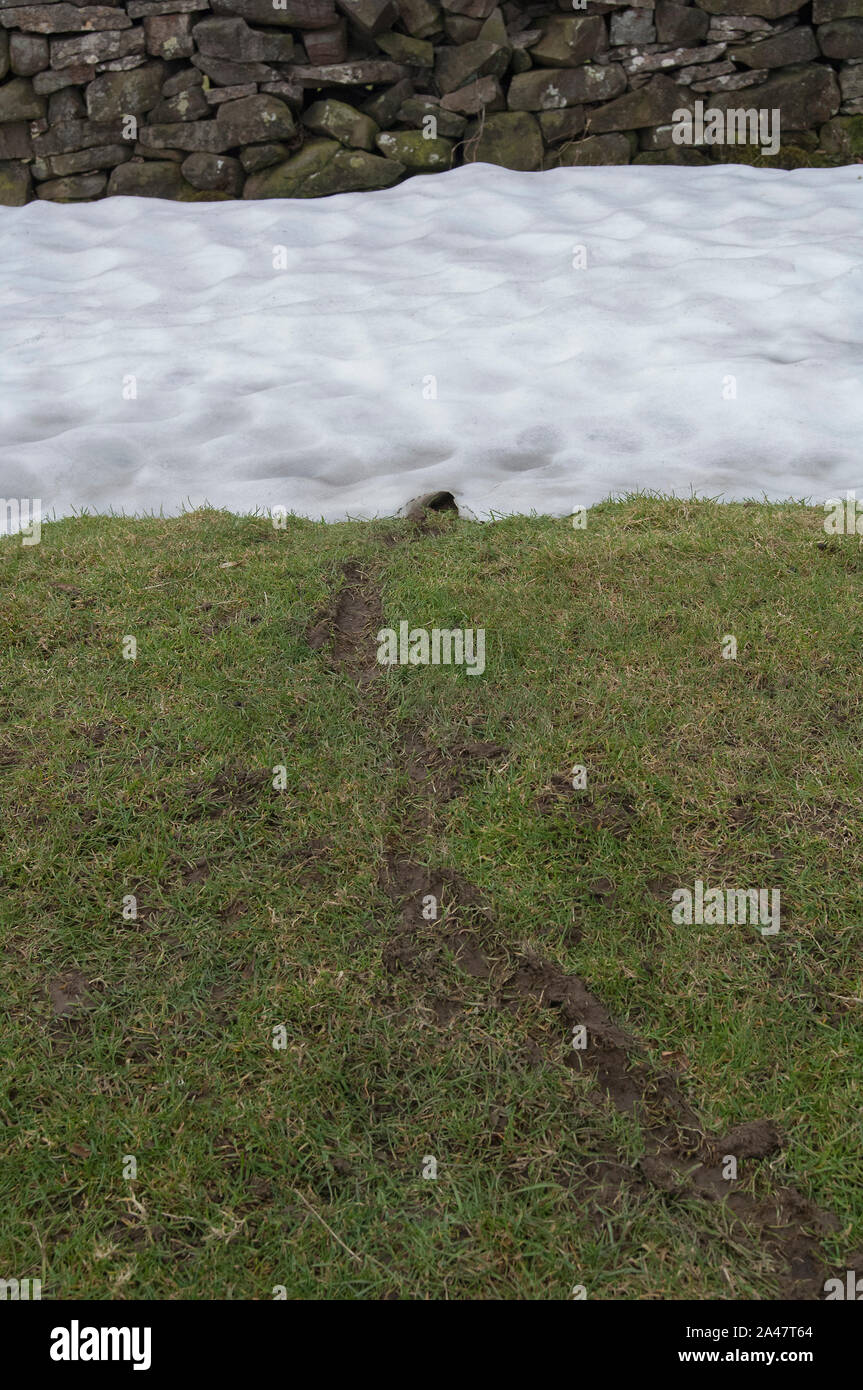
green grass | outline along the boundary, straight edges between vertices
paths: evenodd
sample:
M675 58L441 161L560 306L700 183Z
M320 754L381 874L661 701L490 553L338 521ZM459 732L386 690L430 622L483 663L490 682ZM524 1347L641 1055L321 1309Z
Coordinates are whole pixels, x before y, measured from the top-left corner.
M567 1298L578 1283L594 1298L771 1298L782 1272L757 1235L736 1229L725 1208L635 1182L599 1183L596 1160L634 1170L646 1144L640 1120L619 1114L570 1056L559 1017L530 999L515 1013L495 993L527 951L581 977L657 1068L677 1065L687 1097L713 1133L765 1116L782 1129L782 1152L741 1164L740 1187L757 1195L789 1183L838 1219L824 1252L840 1264L863 1242L861 1135L861 683L863 547L856 536L825 538L821 512L804 507L633 499L592 508L584 531L553 519L444 520L440 534L416 534L408 522L320 524L197 512L173 520L84 517L45 525L39 546L0 541L0 785L2 789L0 940L5 985L0 1016L0 1277L42 1277L44 1298L270 1299L279 1284L294 1298ZM388 668L366 691L305 640L350 559L361 562L381 591L385 625L485 628L486 674L441 667ZM480 890L492 913L492 979L468 977L429 927L421 969L387 973L380 956L400 917L380 885L382 853L396 843L422 864L452 868ZM648 888L658 876L671 884L781 888L784 925L775 939L746 926L674 926L669 901ZM423 823L404 769L405 739L416 729L443 751L478 738L507 748ZM588 766L589 785L635 805L629 833L579 817L572 797L542 812L536 801L576 763ZM737 636L737 661L722 659L723 635ZM123 897L137 895L138 919L123 920ZM438 1158L437 1181L422 1179L425 1155ZM615 885L613 898L589 891L601 877ZM125 636L137 638L137 660L122 659ZM286 789L270 785L277 764L286 766ZM285 1026L287 1049L272 1048L275 1026ZM72 972L84 993L61 993Z

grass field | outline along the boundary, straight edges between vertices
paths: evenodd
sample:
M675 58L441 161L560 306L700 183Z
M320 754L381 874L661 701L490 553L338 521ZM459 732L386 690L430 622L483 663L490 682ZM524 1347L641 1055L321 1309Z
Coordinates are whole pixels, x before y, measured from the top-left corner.
M819 1298L828 1274L863 1267L861 685L863 543L855 536L826 536L817 508L632 498L591 508L584 530L551 518L326 524L202 511L171 520L75 519L44 525L40 545L0 540L0 782L3 792L0 925L4 985L0 1031L0 1277L42 1278L44 1298L273 1299L570 1299ZM484 628L486 670L376 662L378 629ZM675 922L672 892L701 880L707 887L781 890L781 928Z

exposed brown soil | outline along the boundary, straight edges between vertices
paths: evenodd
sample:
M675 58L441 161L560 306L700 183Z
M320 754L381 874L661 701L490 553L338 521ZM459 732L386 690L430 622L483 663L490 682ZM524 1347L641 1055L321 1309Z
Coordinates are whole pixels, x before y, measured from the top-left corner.
M421 731L405 728L388 764L389 770L396 769L406 778L409 790L401 807L404 828L415 836L429 829L439 808L460 795L472 784L481 780L488 766L499 768L504 765L508 750L501 745L491 742L458 743L447 749L428 742Z
M781 1149L781 1137L772 1122L763 1119L740 1125L723 1136L709 1135L672 1074L655 1069L642 1060L640 1044L614 1024L606 1010L578 977L563 974L547 962L527 959L505 986L503 998L531 994L546 1005L559 1009L568 1031L576 1025L585 1025L589 1041L586 1050L572 1050L568 1064L588 1068L616 1108L639 1119L647 1148L638 1168L649 1184L675 1197L687 1196L726 1202L726 1207L785 1266L780 1285L782 1296L794 1299L819 1298L828 1272L817 1238L839 1228L836 1218L816 1206L791 1187L782 1187L760 1200L736 1189L723 1174L726 1158L759 1159Z
M91 1012L98 1002L98 996L105 989L101 982L91 980L76 970L69 970L45 985L45 992L52 1008L52 1016L45 1029L56 1056L65 1056L80 1042L89 1037L92 1031Z
M75 1017L94 1003L89 982L79 971L67 971L59 978L48 983L47 991L55 1017Z
M114 739L119 731L120 725L111 721L93 725L81 725L77 732L94 747L101 747L107 742Z
M448 750L431 745L420 729L405 730L390 765L407 773L407 790L398 807L400 831L385 848L379 876L380 888L398 915L395 930L388 915L381 961L387 973L403 972L413 980L437 1026L446 1027L460 1014L462 1003L440 988L438 964L442 953L449 953L465 976L489 983L489 1006L517 1011L530 999L558 1011L568 1039L581 1024L587 1031L587 1047L570 1047L566 1064L587 1071L614 1107L639 1122L646 1150L636 1169L620 1163L616 1153L587 1165L574 1195L588 1206L614 1197L624 1186L631 1194L658 1188L671 1201L685 1197L725 1203L739 1241L757 1241L781 1266L780 1295L795 1300L820 1298L829 1272L819 1239L839 1227L837 1220L789 1187L776 1187L768 1198L754 1198L723 1176L729 1157L752 1164L782 1149L781 1135L769 1118L745 1123L722 1135L709 1134L672 1073L650 1064L640 1043L617 1025L584 981L539 958L522 957L513 973L499 977L508 953L480 891L450 868L425 866L411 852L411 842L435 826L441 804L464 792L474 769L507 758L507 750L497 743L456 739ZM327 648L333 667L348 672L362 691L379 674L373 638L381 623L381 600L369 570L354 562L344 567L344 581L331 608L309 628L308 643L319 650ZM540 814L573 816L579 824L626 839L639 816L629 794L613 788L574 789L570 777L556 775L535 803ZM609 905L614 901L617 885L605 878L587 883L588 893ZM670 896L675 880L661 872L645 886L654 897ZM529 1041L533 1066L544 1060L534 1040ZM499 1134L503 1116L491 1117L491 1135ZM436 899L437 916L428 920L428 898ZM423 508L413 520L428 519Z
M617 789L602 787L579 789L573 787L572 777L563 775L554 775L550 780L549 787L536 798L536 806L542 815L564 814L586 829L607 831L619 839L627 839L638 818L636 806L631 796Z
M269 770L258 767L248 769L236 766L228 766L208 779L194 779L184 786L184 798L186 805L181 818L186 819L216 818L224 816L239 807L248 807L256 801L264 788L269 787L272 775ZM172 808L173 814L177 815L176 809Z
M367 686L381 670L377 663L374 635L382 627L381 596L365 568L356 562L348 562L343 569L343 581L331 606L317 617L307 633L307 642L316 650L327 650L333 668L344 670L353 677L360 688Z
M487 930L490 913L482 905L480 893L450 869L430 870L391 851L385 857L380 878L381 887L400 914L399 930L385 942L382 955L383 966L390 974L403 969L432 981L436 977L435 961L445 952L451 952L459 968L473 978L488 979L496 957L501 956ZM432 895L437 903L437 916L428 920L423 914L424 901Z
M205 859L191 866L184 869L181 874L181 880L183 884L188 886L203 883L209 878L211 871L211 864Z

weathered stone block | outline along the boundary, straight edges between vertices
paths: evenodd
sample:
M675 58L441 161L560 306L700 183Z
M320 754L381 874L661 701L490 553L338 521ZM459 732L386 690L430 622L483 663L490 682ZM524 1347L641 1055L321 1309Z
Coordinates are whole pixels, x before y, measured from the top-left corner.
M399 162L363 151L347 151L337 141L315 140L308 143L292 158L248 178L243 193L243 199L281 197L318 197L340 192L389 187L398 181L406 171Z
M481 128L479 123L469 127L464 152L465 162L482 162L522 171L541 170L543 162L543 145L539 124L534 116L524 111L507 111L486 116Z
M849 64L842 69L839 74L839 81L843 106L863 98L863 65L857 64Z
M728 56L750 68L769 69L806 61L819 56L819 51L812 28L802 25L781 35L728 49Z
M79 5L72 3L48 3L46 4L0 9L0 25L28 32L41 34L72 33L79 31L119 30L129 28L132 22L126 11L118 6Z
M206 18L197 22L192 31L193 39L198 51L206 57L228 60L234 62L254 62L263 60L262 35L251 28L247 22L238 16Z
M287 76L304 88L317 88L331 86L369 86L395 83L409 76L409 68L387 60L362 59L355 62L318 67L303 65L291 65L286 68Z
M114 30L91 33L73 38L51 39L50 44L51 68L58 69L100 63L145 53L145 36L142 28L133 28L126 30Z
M202 153L193 153L184 160L181 166L181 175L195 188L202 191L218 191L226 193L233 197L238 197L242 189L244 181L244 173L239 160L227 156Z
M146 63L147 57L145 52L144 52L97 64L96 69L97 75L106 72L123 72L131 70Z
M673 136L674 126L669 123L651 128L641 128L638 132L638 144L640 150L648 152L670 148L674 143Z
M161 89L163 97L171 97L192 87L201 87L203 82L203 76L198 69L185 67L164 81Z
M482 109L491 112L500 111L506 109L506 101L500 81L496 77L485 76L441 98L441 110L467 116L477 115Z
M466 129L466 121L464 116L443 108L438 99L427 96L414 96L402 105L398 114L398 119L402 124L421 130L427 117L432 116L436 123L436 134L452 139L459 139ZM498 106L494 109L504 110L504 101L501 93Z
M272 142L244 148L240 154L240 162L246 173L251 174L284 161L290 154L289 146L281 142Z
M173 123L145 126L139 132L139 142L146 148L160 150L182 150L187 152L224 153L231 148L233 142L228 132L215 120Z
M105 73L98 76L87 86L86 93L87 114L91 120L108 121L130 114L139 114L150 111L157 105L160 99L164 70L162 63L152 62L129 72Z
M589 137L581 141L565 146L555 160L555 167L573 167L629 164L634 153L632 142L626 135L618 133L608 133Z
M685 67L690 64L709 64L722 57L726 49L725 42L712 45L703 45L699 47L651 53L638 53L623 59L624 70L632 77ZM677 81L681 80L681 74L674 74ZM732 70L729 63L728 71Z
M744 102L746 108L754 107L759 110L779 110L782 131L803 131L823 124L838 111L840 102L839 87L833 70L826 66L811 64L788 68L771 77L763 85L747 89L743 98L735 92L718 94L709 101L713 108L725 111L732 107L737 108Z
M482 40L476 40L456 48L442 48L438 50L435 74L438 87L442 95L446 95L485 75L502 77L509 64L512 49Z
M451 44L459 45L467 43L479 38L483 25L483 21L479 19L474 19L461 15L446 14L443 21L444 34Z
M688 90L694 94L710 93L726 91L738 91L764 82L768 76L768 69L754 69L747 71L739 71L726 75L710 77L702 81L693 81Z
M213 92L205 94L201 86L190 86L169 97L164 97L149 111L149 119L152 124L165 124L194 121L204 118L209 113L210 105L207 99ZM255 88L253 86L247 89L237 89L237 95L254 95ZM214 89L220 94L231 89Z
M433 44L393 32L378 35L376 39L377 46L392 59L409 67L430 68L434 66L435 52Z
M645 86L591 112L590 121L591 131L598 134L634 130L641 127L654 126L670 121L675 111L683 105L680 87L665 75L658 74Z
M332 0L285 0L284 8L274 9L271 0L211 0L211 9L215 15L238 15L251 22L270 26L295 27L305 30L331 27L338 17Z
M226 148L293 137L296 127L294 117L290 108L275 96L260 94L237 101L225 103L219 107L215 122L227 142Z
M304 94L303 89L294 81L281 80L277 82L261 84L261 92L275 96L294 109L299 110L303 106Z
M453 144L451 140L439 137L426 139L420 130L384 132L376 137L377 147L384 156L401 164L411 173L428 173L439 172L451 168Z
M144 19L146 50L151 55L172 61L191 56L195 47L191 32L192 18L190 14L170 14L161 16L151 16Z
M835 117L821 127L819 133L820 144L825 153L837 155L848 159L863 158L863 115L857 115Z
M33 87L36 95L47 95L71 86L82 86L93 79L97 74L96 66L81 66L68 68L56 72L50 69L44 71L36 75L33 79Z
M9 61L12 72L22 77L31 77L49 67L49 47L47 39L36 34L12 32L9 39Z
M736 71L732 62L725 59L719 61L684 67L669 73L679 85L690 85L699 80L703 83L712 81L724 75L734 76Z
M302 37L309 64L313 66L339 64L347 58L348 49L346 21L341 18L338 23L327 28L305 32Z
M815 24L848 18L863 18L863 0L813 0L813 8L812 17Z
M541 36L541 31L537 28L526 28L515 27L529 22L525 16L514 10L513 6L508 3L503 7L510 26L508 30L509 38L514 50L531 49Z
M694 6L677 3L672 0L658 0L656 11L656 27L658 41L663 44L688 45L697 43L706 37L710 21L706 13Z
M621 67L615 64L606 66L588 65L575 69L535 69L513 77L509 85L508 104L511 110L541 111L558 109L582 103L608 100L623 92L627 84L625 75Z
M336 5L356 27L360 32L368 37L372 37L390 28L399 16L394 0L336 0Z
M848 19L821 24L817 31L818 43L824 56L831 59L850 59L863 57L863 19Z
M209 0L125 0L125 7L132 20L153 15L171 13L203 11L210 8Z
M583 132L585 125L585 112L583 106L573 106L557 110L541 112L537 117L544 141L549 144L566 139L572 139Z
M695 0L698 7L710 14L727 15L757 16L773 20L780 19L802 8L802 0Z
M442 0L442 8L448 12L462 14L474 18L485 20L495 7L496 0Z
M253 29L240 17L208 18L197 23L192 31L193 40L199 52L208 57L226 59L233 62L290 62L294 56L294 40L291 34L264 33Z
M314 102L302 115L302 123L316 135L333 139L350 148L372 150L380 128L371 118L350 105L336 100Z
M10 207L17 207L26 205L32 197L32 186L30 173L27 165L17 162L2 162L0 166L0 205Z
M382 129L392 124L403 102L413 95L414 88L410 79L406 76L387 89L375 95L362 103L361 110L372 118Z
M646 9L629 9L610 15L610 41L613 46L633 44L651 44L656 42L657 35L652 12Z
M29 123L25 121L0 124L0 161L27 159L31 158L33 153Z
M482 24L478 37L487 41L498 43L504 46L513 46L508 33L501 9L496 7Z
M539 21L540 37L531 48L532 61L539 67L563 67L576 66L589 60L608 47L605 23L601 16L575 17L554 16Z
M108 186L108 194L142 197L159 197L169 199L178 199L185 183L178 164L172 161L134 161L118 167L111 174Z
M52 180L39 184L36 190L37 196L41 199L66 203L72 202L90 201L104 195L107 182L105 174L93 173Z
M43 158L121 142L123 138L123 122L119 120L111 122L95 122L79 119L72 119L59 124L33 138L33 153L39 158Z
M51 94L48 99L47 118L49 126L68 120L79 119L86 117L86 104L83 91L74 87L70 87Z
M34 163L33 174L38 179L45 179L61 177L113 167L131 158L133 148L129 145L115 144L107 146L98 146L72 153L54 156Z
M177 150L165 149L161 150L144 146L137 142L133 149L133 160L163 161L170 161L179 166L186 156L184 152Z
M281 75L277 69L261 62L235 62L223 59L210 58L196 51L191 58L192 64L219 86L233 86L278 81Z
M258 94L258 86L253 83L229 87L208 88L202 92L205 108L212 108L230 101L236 101Z
M752 16L710 16L707 37L708 42L723 41L743 41L749 38L768 37L780 30L781 26L790 27L796 22L791 18L773 23L763 18Z
M406 31L413 37L426 39L441 33L443 23L441 7L426 0L396 0L401 22Z
M45 115L46 109L45 99L35 93L33 85L29 79L17 77L0 86L0 122L13 122L42 119Z

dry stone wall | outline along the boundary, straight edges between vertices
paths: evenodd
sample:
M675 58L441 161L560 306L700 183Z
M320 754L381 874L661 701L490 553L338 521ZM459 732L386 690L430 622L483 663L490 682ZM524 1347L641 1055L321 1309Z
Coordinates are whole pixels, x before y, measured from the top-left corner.
M520 170L608 163L702 163L716 159L781 165L847 163L863 156L863 0L607 0L542 0L541 4L488 0L124 0L120 3L54 0L29 5L0 0L0 203L19 206L31 200L86 201L117 194L191 200L314 196L390 186L405 178L476 160ZM740 109L780 114L780 148L737 143L712 119ZM689 137L680 143L675 111L693 111Z

